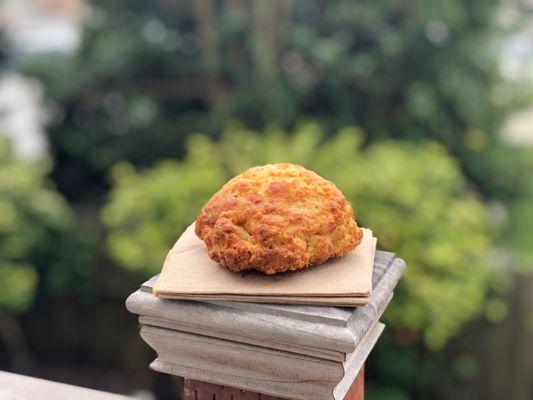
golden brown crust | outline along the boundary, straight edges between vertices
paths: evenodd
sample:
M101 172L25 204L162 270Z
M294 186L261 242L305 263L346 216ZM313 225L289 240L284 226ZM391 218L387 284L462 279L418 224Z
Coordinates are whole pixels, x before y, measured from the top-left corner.
M275 164L251 168L229 181L204 206L196 220L196 233L206 244L210 257L230 270L239 271L253 269L269 274L291 270L296 270L324 262L330 258L345 255L362 241L362 231L357 225L350 205L341 192L333 183L298 165L290 164Z

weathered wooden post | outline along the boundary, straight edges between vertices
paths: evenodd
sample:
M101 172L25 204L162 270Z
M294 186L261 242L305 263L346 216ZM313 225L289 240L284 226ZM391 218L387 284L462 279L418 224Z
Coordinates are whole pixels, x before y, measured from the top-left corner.
M375 257L373 276L373 291L370 303L363 307L302 306L230 302L207 302L159 299L151 294L155 276L129 297L126 303L129 311L139 315L141 337L157 352L157 358L149 365L154 370L173 375L186 377L183 398L193 400L284 399L304 399L308 400L341 399L364 399L364 363L384 328L379 319L392 298L393 291L406 265L392 253L377 251Z

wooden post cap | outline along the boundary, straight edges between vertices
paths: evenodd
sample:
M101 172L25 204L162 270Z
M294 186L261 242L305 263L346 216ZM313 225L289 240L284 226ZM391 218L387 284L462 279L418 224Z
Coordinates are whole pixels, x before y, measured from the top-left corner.
M373 271L373 292L369 304L358 308L226 302L208 302L159 299L150 293L156 277L152 278L128 298L126 305L129 311L138 315L141 326L140 336L157 352L157 357L150 365L154 370L195 380L281 398L314 400L344 399L361 368L384 328L379 319L390 301L395 287L406 265L392 253L377 251Z

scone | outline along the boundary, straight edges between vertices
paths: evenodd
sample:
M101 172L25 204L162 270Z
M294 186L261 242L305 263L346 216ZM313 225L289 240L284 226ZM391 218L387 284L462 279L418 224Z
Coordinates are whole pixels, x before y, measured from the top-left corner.
M256 270L269 274L286 271L300 270L314 264L322 263L331 258L345 255L361 242L363 233L356 223L351 206L339 189L331 182L299 165L289 164L275 164L251 168L227 182L204 206L197 218L195 232L206 244L209 256L223 266L233 271Z

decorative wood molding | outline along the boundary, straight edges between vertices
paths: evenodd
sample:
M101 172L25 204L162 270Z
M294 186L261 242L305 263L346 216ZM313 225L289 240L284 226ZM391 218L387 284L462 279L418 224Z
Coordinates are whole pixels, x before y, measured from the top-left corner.
M405 267L405 262L390 253L378 251L375 257L372 298L368 305L360 308L224 302L207 302L160 299L150 294L155 276L129 297L126 303L128 310L139 315L142 337L159 355L151 365L154 370L214 384L224 385L283 398L315 400L344 399L361 368L384 328L379 319L393 296L393 291Z

